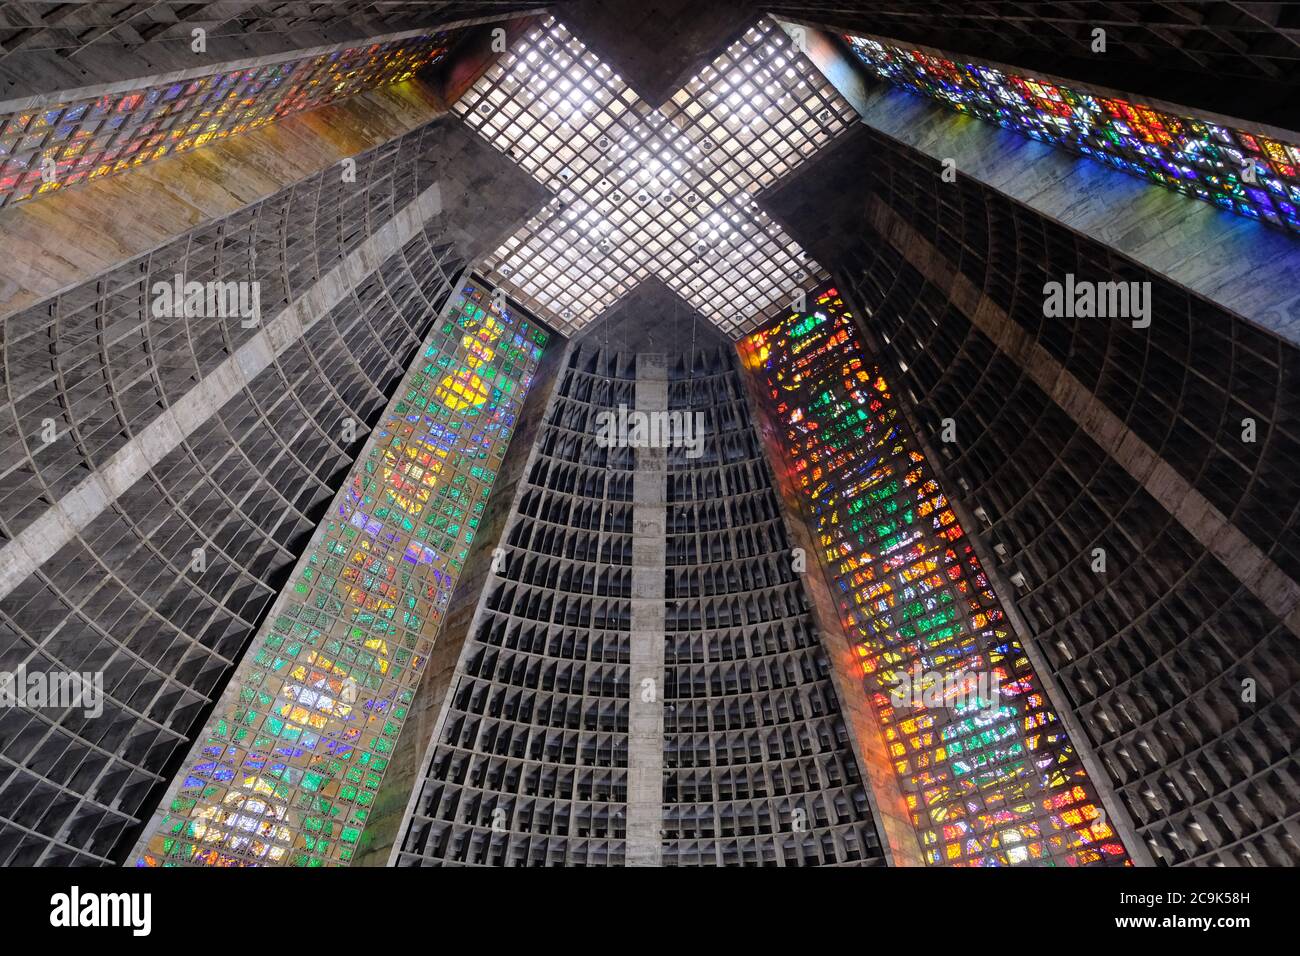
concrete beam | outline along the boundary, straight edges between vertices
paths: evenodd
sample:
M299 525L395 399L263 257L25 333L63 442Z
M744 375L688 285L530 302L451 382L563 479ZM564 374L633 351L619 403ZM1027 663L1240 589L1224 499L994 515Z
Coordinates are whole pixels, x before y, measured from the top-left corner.
M662 447L636 448L636 470L633 477L632 538L631 654L627 794L626 866L658 866L662 864L663 816L664 673L666 612L665 593L667 490L667 451ZM634 404L638 410L651 412L668 410L667 362L663 354L638 354Z

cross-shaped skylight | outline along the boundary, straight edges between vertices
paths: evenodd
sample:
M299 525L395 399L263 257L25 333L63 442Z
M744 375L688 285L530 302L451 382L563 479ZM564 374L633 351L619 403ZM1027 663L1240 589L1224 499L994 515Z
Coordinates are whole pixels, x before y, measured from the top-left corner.
M518 40L454 107L470 126L555 193L548 205L488 257L483 271L568 334L578 331L647 277L654 274L728 334L737 337L788 305L794 292L827 276L755 202L752 197L848 129L857 118L851 107L772 19L765 17L657 109L647 103L552 16Z

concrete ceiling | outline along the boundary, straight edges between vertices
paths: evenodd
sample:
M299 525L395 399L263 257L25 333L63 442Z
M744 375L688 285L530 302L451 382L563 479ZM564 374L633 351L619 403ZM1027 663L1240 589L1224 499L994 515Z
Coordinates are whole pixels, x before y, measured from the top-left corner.
M631 3L621 0L578 0L557 5L556 13L575 35L602 60L610 64L643 100L657 108L691 76L758 18L759 13L753 5L722 0L706 2L695 0L653 0Z
M626 353L653 353L676 354L690 351L693 341L695 350L729 348L731 343L717 328L658 278L653 276L648 278L603 313L600 318L583 329L575 338L593 345L608 345L613 350Z

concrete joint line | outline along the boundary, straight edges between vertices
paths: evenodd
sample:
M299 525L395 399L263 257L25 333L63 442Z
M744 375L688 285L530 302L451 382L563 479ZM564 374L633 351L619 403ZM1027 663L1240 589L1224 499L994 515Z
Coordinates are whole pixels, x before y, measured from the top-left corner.
M1300 586L1142 439L992 300L983 294L932 245L878 197L873 197L868 209L869 222L934 285L951 290L951 301L960 307L971 323L1024 371L1080 428L1135 479L1170 515L1296 635L1300 637Z
M0 549L0 599L6 597L221 408L334 308L350 291L417 234L424 224L442 211L440 187L434 183L278 313L259 332L126 443L113 456Z

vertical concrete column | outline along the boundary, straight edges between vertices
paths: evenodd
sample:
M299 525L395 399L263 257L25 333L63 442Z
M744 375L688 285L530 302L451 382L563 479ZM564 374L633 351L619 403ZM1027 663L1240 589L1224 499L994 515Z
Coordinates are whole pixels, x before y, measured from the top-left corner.
M667 457L665 448L637 448L633 488L633 519L630 688L626 866L659 866L662 861L663 768L664 721L663 716L664 671ZM669 405L666 360L661 354L638 354L635 393L636 410L648 412L665 411Z

